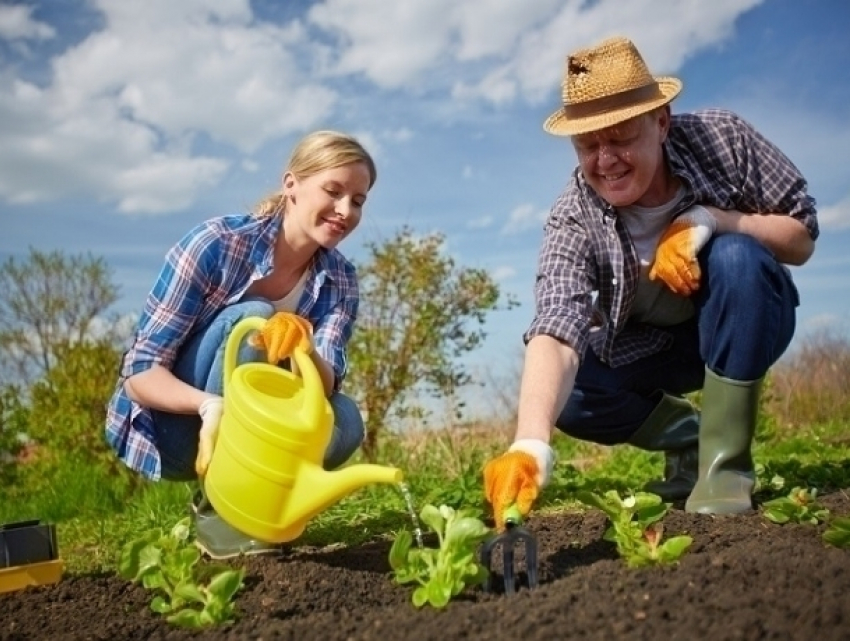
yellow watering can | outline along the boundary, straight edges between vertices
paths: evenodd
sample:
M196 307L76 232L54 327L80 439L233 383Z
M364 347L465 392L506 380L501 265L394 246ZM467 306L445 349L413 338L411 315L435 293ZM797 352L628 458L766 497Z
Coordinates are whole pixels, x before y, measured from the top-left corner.
M310 519L351 492L371 483L400 483L403 473L395 468L367 464L353 465L331 473L322 468L324 454L332 435L334 417L319 374L309 355L298 346L292 354L301 376L267 363L255 362L236 365L237 350L248 331L261 329L266 321L258 316L242 319L232 330L225 347L224 378L224 410L217 441L204 482L207 497L220 516L233 527L259 540L275 543L291 541L301 535Z

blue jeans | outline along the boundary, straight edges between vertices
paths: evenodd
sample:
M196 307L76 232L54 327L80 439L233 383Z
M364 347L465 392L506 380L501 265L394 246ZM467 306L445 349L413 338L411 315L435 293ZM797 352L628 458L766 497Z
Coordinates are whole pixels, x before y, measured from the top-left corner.
M752 381L762 378L788 347L796 327L795 310L799 303L797 291L786 269L781 266L770 251L749 235L725 234L712 238L698 255L702 276L700 289L691 296L697 313L691 320L668 329L674 338L672 348L615 369L600 361L591 349L587 349L577 375L574 389L556 422L557 427L570 436L607 445L625 443L656 407L663 391L675 396L703 389L705 368L725 378L741 381Z
M262 299L254 299L235 304L222 310L210 324L191 336L178 352L173 371L177 378L201 390L220 395L223 391L223 369L225 344L234 326L244 318L252 316L270 318L275 311L271 303ZM200 416L152 411L162 465L162 478L170 480L192 480L196 478L194 464L198 448L198 438L201 422ZM323 465L325 469L332 470L343 464L359 448L364 436L364 423L358 407L352 399L336 391L329 399L336 420L331 440L325 454ZM253 348L243 341L237 356L237 363L265 361L265 353Z

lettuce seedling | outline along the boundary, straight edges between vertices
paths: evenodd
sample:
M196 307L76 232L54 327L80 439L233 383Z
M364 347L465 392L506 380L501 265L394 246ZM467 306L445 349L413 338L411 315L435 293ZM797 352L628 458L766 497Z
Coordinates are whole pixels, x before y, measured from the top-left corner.
M150 530L137 539L129 542L123 547L119 561L119 573L122 578L139 583L147 589L157 591L151 603L151 609L160 614L167 615L166 620L176 626L195 629L232 621L234 617L233 596L243 586L244 569L234 570L227 566L200 566L198 562L200 558L200 551L188 543L190 530L188 518L180 520L167 535L159 528Z
M616 490L609 490L603 496L587 491L579 491L576 496L582 502L590 506L599 508L608 516L610 524L603 536L604 540L615 542L619 556L631 567L673 563L678 560L692 543L692 537L684 535L673 537L662 543L663 527L660 521L668 511L668 505L663 503L660 497L652 493L638 492L633 495L621 498Z
M804 524L802 523L816 524L825 521L829 518L829 510L820 505L817 501L817 489L813 488L809 490L795 486L787 496L767 501L763 504L765 517L772 522L782 524L790 522Z
M457 510L445 505L438 507L428 504L420 512L420 520L438 536L438 548L413 546L413 535L405 530L398 533L389 554L389 560L396 582L403 584L414 582L419 584L412 594L413 604L418 608L429 602L435 608L445 607L451 598L458 595L468 586L481 585L488 577L487 569L477 560L477 550L481 542L491 534L491 530L468 510Z
M830 523L828 528L822 535L824 541L834 546L842 548L850 548L850 517L836 517Z

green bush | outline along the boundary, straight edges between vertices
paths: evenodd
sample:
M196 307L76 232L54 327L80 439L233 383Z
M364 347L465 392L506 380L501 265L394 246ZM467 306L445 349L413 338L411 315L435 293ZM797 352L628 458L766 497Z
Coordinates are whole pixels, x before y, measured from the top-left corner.
M17 458L27 441L28 409L22 400L22 393L15 385L5 385L0 390L0 484L6 487L11 486L16 477L17 465Z

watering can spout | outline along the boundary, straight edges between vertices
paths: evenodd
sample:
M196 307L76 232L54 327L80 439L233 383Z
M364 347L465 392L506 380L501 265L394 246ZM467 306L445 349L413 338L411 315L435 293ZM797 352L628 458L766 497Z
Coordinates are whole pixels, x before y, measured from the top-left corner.
M349 494L367 485L380 483L389 484L399 484L403 479L402 471L396 468L372 464L357 464L334 471L327 471L315 464L303 464L300 469L281 518L282 524L304 524L317 514L323 511Z

